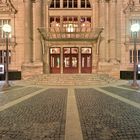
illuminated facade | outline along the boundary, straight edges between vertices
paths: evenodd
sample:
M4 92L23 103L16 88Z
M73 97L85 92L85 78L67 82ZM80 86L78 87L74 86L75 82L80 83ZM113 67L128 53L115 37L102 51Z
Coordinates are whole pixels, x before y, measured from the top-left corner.
M21 72L23 80L35 75L44 74L63 74L67 73L72 74L79 74L86 73L90 74L95 73L105 73L110 75L119 79L122 73L133 71L133 35L130 30L131 23L140 23L140 2L137 0L51 0L53 1L45 0L0 0L0 63L5 63L5 35L1 27L6 23L11 24L12 28L12 32L9 38L9 70L14 71ZM140 47L139 42L140 32L137 35L137 63L140 63Z

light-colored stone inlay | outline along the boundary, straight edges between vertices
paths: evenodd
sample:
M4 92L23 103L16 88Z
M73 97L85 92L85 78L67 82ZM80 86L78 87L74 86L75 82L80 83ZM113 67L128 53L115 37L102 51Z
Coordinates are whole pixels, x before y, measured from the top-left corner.
M19 103L32 97L46 90L46 87L45 89L41 89L41 90L35 92L25 96L18 99L10 102L0 107L0 111L2 111L11 107L14 105L18 104Z
M105 93L105 94L117 99L123 102L133 106L140 109L140 104L125 98L114 94L110 92L103 90L99 88L93 88L103 93Z
M65 140L83 140L81 127L80 125L80 121L78 113L78 109L77 108L75 96L74 91L74 89L70 88L69 87L68 92L67 108L66 121L65 136Z

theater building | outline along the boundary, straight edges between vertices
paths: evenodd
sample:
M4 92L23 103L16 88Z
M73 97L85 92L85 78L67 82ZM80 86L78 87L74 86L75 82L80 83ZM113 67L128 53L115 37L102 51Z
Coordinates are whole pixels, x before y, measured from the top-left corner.
M134 43L133 34L131 30L131 25L134 23L140 23L140 0L0 0L0 63L4 65L6 55L5 34L1 27L6 23L11 25L12 31L9 35L9 72L21 72L22 79L26 79L33 76L44 74L97 74L107 74L118 79L127 77L133 70L134 48ZM140 32L137 32L137 51L136 55L137 61L137 65L140 61Z

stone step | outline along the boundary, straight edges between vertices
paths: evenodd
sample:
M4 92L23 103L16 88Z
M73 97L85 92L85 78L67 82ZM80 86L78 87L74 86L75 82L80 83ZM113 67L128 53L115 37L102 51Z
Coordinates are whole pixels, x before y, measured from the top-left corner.
M27 80L29 82L27 83L38 85L51 85L49 86L56 85L84 85L88 86L89 85L101 85L106 84L113 81L112 77L108 77L110 76L103 74L105 75L97 74L42 74L44 75L39 75L35 77L33 77Z

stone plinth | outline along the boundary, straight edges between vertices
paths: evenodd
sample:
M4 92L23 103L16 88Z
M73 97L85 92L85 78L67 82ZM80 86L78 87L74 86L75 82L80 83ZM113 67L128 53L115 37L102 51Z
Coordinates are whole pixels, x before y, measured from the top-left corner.
M27 79L33 76L34 76L38 75L43 74L43 64L41 63L29 63L27 64L23 64L22 67L22 79Z
M98 72L100 73L104 73L108 74L116 79L120 79L120 65L119 64L115 64L106 62L99 62Z

